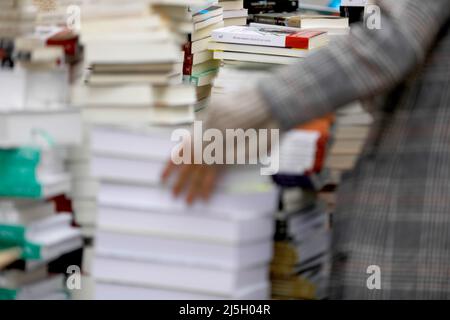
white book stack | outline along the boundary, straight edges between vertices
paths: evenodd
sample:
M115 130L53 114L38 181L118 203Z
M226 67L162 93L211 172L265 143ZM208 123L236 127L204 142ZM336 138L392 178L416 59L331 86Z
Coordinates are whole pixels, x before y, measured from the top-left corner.
M219 6L223 8L224 26L243 25L247 25L248 10L244 8L244 0L219 0Z
M224 26L223 19L223 10L218 4L218 0L205 0L201 1L193 1L189 7L181 7L177 5L177 1L160 1L155 6L155 11L167 20L169 20L173 31L184 36L179 40L183 45L184 55L183 68L184 82L194 84L196 87L197 100L204 104L206 100L210 95L212 81L217 72L219 66L218 62L213 60L212 53L207 48L212 31L216 29ZM186 42L186 34L189 38Z
M329 231L325 229L328 212L320 206L314 207L316 198L309 202L310 207L305 209L301 199L299 204L282 197L280 202L284 210L278 213L274 257L271 264L272 296L278 299L312 299L323 298L327 283L327 256ZM277 68L299 62L310 54L314 50L303 50L271 46L263 46L252 44L225 42L213 33L212 38L218 40L209 42L209 49L214 51L214 58L222 60L222 64L212 90L212 104L216 98L223 100L227 96L272 76ZM307 184L312 188L323 185L322 177L310 174L315 165L320 131L292 130L281 136L279 151L279 173L274 179L284 195L287 185L295 184L294 193L303 191L299 188ZM293 235L304 233L306 237L292 239ZM262 28L284 28L266 25ZM314 237L314 231L319 232ZM290 229L286 232L287 225Z
M0 67L0 125L2 129L0 139L0 250L17 247L20 253L12 263L10 269L0 272L0 299L65 299L69 297L65 291L63 275L49 276L48 265L64 256L82 248L82 240L80 230L72 226L72 215L68 207L62 210L64 198L71 190L71 176L65 165L68 154L67 148L81 142L81 119L79 111L69 106L67 96L68 79L66 66L56 63L57 60L63 61L63 48L48 48L32 33L26 36L27 48L23 37L34 29L35 21L35 10L28 1L1 1L1 15L9 15L10 20L2 18L0 27L1 39L9 38L12 44L8 52L10 61ZM24 28L20 19L27 21ZM78 260L68 264L79 264ZM26 51L29 55L20 55Z
M136 299L267 298L269 293L268 266L272 254L273 217L276 207L277 193L266 180L262 181L257 170L248 172L244 169L226 177L219 191L208 203L199 203L190 207L181 199L173 199L168 186L161 186L160 179L162 169L170 157L173 144L170 139L173 129L190 125L194 119L192 105L196 102L195 87L181 84L181 69L177 74L181 47L176 45L176 37L164 27L163 19L156 15L144 15L143 17L98 19L90 24L83 23L82 38L86 47L86 66L89 70L84 79L85 83L77 85L72 91L72 101L82 108L85 121L91 126L89 158L91 174L99 181L97 204L97 226L92 257L86 259L86 271L91 274L95 284L93 297L97 299ZM178 6L199 5L199 1L154 1L153 4Z
M268 266L272 256L273 218L277 202L277 193L267 177L260 176L257 168L233 168L220 180L217 191L208 202L199 202L190 206L185 203L183 198L173 198L169 186L160 185L160 176L174 145L170 140L172 129L153 127L149 128L123 129L108 127L96 127L92 133L92 172L100 180L97 227L93 265L97 299L265 299L269 297Z

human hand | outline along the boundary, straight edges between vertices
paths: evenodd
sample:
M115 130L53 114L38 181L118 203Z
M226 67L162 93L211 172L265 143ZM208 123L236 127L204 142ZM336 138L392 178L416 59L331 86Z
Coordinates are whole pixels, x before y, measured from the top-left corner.
M175 197L179 196L183 191L187 191L186 200L187 204L191 204L196 200L200 198L206 201L211 195L214 189L218 173L218 168L216 165L196 164L185 164L177 165L172 162L172 160L169 160L162 174L162 181L166 182L172 174L177 174L176 180L172 188L172 192Z

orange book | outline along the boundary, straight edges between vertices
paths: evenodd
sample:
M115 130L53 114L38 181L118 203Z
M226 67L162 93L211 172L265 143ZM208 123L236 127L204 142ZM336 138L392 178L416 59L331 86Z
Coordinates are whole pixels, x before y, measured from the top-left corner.
M312 172L319 172L322 170L325 159L326 153L326 147L330 138L331 131L331 127L335 119L334 115L331 114L312 121L297 127L296 130L315 131L320 133L320 137L317 143L317 148L314 167L312 168Z

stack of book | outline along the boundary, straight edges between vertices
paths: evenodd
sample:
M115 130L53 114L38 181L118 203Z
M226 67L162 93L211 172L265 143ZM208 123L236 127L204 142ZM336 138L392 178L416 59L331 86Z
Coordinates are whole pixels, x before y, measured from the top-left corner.
M283 138L280 148L280 172L272 178L282 190L281 207L277 217L274 256L271 267L272 291L273 297L279 299L321 299L326 298L329 268L329 258L328 254L330 235L329 220L331 212L324 202L319 200L318 194L329 182L328 170L323 166L331 135L333 117L324 117L288 132Z
M297 188L285 188L282 194L282 207L277 216L277 221L274 251L274 257L271 264L272 298L277 299L325 299L326 295L329 277L329 248L330 236L329 213L322 203L318 202L313 191Z
M224 26L243 25L247 25L248 9L244 8L244 0L219 0L218 5L223 8Z
M68 154L67 147L81 143L81 118L78 110L69 107L67 101L68 76L67 67L64 63L66 54L61 30L53 32L39 32L28 35L12 32L2 36L10 39L11 43L8 67L0 69L1 94L0 105L1 131L0 138L0 249L3 253L2 266L7 268L0 272L0 299L65 299L69 297L64 281L68 266L79 267L81 263L82 240L80 231L72 226L72 215L70 206L65 197L70 191L71 178L65 164ZM27 7L25 1L6 1L10 6L7 10L17 13Z
M212 41L208 46L209 49L214 51L214 58L221 60L230 60L244 62L248 62L265 63L279 65L291 64L297 62L309 54L314 50L324 46L328 43L328 37L326 32L311 30L304 30L292 28L287 28L279 26L257 25L251 25L249 26L232 26L214 30L212 34Z
M373 122L373 117L365 110L360 102L356 102L338 111L336 115L336 123L333 135L333 142L328 154L326 165L330 170L331 183L335 185L339 184L341 180L342 174L354 168L357 160L362 151L364 145L369 133L370 127Z
M92 134L93 173L100 178L99 211L93 272L96 280L96 299L264 299L269 297L268 266L272 255L273 217L276 207L277 193L268 180L260 176L258 170L245 168L234 168L222 177L214 195L207 203L199 202L190 206L185 203L183 198L174 199L169 187L159 185L161 172L174 145L170 140L172 129L152 127L132 130L112 128L97 128Z
M90 149L92 126L105 125L140 125L154 123L174 123L193 120L193 111L185 99L195 100L194 94L181 85L182 77L182 49L174 43L172 35L163 24L162 20L157 16L148 15L148 1L114 1L98 0L85 3L81 6L82 13L82 27L80 37L85 48L83 76L72 87L71 101L73 105L80 107L83 120L83 144L72 149L69 166L74 175L72 198L77 223L81 226L88 245L84 259L83 270L85 276L86 290L91 288L90 265L93 239L94 241L97 215L97 197L99 182L91 173L92 156ZM92 298L90 290L82 291L80 298Z
M184 46L184 57L183 73L185 82L194 84L196 86L197 98L199 102L209 97L211 93L211 85L213 80L217 73L219 66L219 62L213 59L212 53L207 50L207 46L211 39L210 37L213 30L220 28L224 26L223 17L224 10L219 5L213 5L203 9L200 7L190 9L192 15L193 31L190 33L188 42Z
M277 193L266 179L260 182L259 171L243 169L227 176L221 190L207 203L199 203L190 207L181 199L173 199L169 187L160 185L161 172L170 157L174 144L171 140L173 130L180 127L187 128L194 119L192 105L196 102L195 87L181 84L173 71L179 60L180 47L176 45L178 36L154 40L155 35L167 31L158 16L150 15L140 22L138 18L121 25L97 20L97 28L83 28L82 37L86 42L86 64L90 69L85 78L86 84L75 87L72 100L82 107L85 120L91 123L89 155L92 175L99 181L97 204L98 213L91 273L95 282L94 298L103 299L255 298L267 298L269 293L268 268L272 251L273 223ZM93 77L107 73L110 80L101 84L91 82ZM109 41L111 47L119 46L121 54L112 54L110 50L100 50L99 45L106 46ZM92 36L101 23L102 39ZM142 50L138 50L137 34L143 39ZM248 184L238 181L244 177ZM119 23L122 19L112 19ZM158 82L153 80L158 75ZM91 112L98 109L98 114Z
M332 116L327 116L298 127L286 133L281 142L279 153L279 173L274 176L275 181L280 185L288 187L293 186L299 186L307 189L320 190L329 183L329 170L325 166L325 161L329 147L334 119Z
M283 136L279 148L279 173L272 178L283 194L280 200L281 207L277 217L277 226L275 240L275 251L271 266L272 294L274 298L301 299L323 299L327 281L328 261L327 256L330 231L328 229L329 212L324 204L317 200L317 192L328 183L328 175L324 165L326 151L330 140L333 117L328 116L290 131ZM257 80L264 81L277 67L297 62L328 43L327 32L277 26L252 24L248 27L236 26L214 30L209 48L214 51L214 58L223 60L223 65L214 83L213 98L240 90Z

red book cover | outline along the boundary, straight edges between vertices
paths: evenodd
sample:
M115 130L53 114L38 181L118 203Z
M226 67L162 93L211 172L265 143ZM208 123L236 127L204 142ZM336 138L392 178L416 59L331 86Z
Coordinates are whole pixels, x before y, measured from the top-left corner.
M305 49L309 49L310 45L310 40L314 38L323 34L326 34L326 32L318 31L306 30L304 31L296 32L296 33L286 36L285 44L287 48Z

